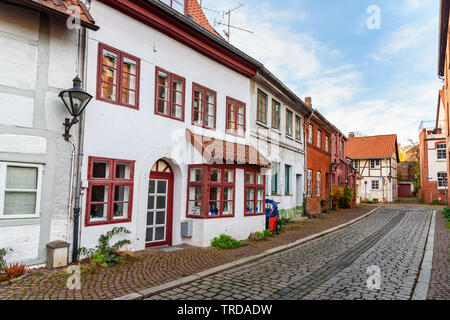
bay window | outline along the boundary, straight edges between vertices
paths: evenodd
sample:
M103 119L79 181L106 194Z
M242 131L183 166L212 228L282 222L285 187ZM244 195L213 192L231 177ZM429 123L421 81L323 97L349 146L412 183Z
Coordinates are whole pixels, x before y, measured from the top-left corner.
M156 66L156 91L155 114L181 121L184 121L185 111L185 79L182 77L164 70Z
M243 137L245 136L246 126L246 106L244 103L232 98L227 97L226 103L227 107L226 122L226 133L238 136Z
M245 216L253 216L265 214L265 176L262 175L260 171L256 170L245 170Z
M235 199L235 169L230 166L189 165L188 190L187 216L193 218L209 218L234 217Z
M140 59L101 43L99 44L98 59L97 92L97 99L104 101L136 109L139 109L139 83Z
M134 161L90 157L88 167L88 179L89 185L87 195L87 205L85 221L86 226L127 222L131 222L133 188L134 184Z
M0 219L23 218L28 218L39 217L40 213L40 199L42 179L43 169L42 165L25 164L0 162Z
M211 90L207 88L194 83L193 86L193 94L192 117L192 124L198 126L208 129L216 129L216 92Z

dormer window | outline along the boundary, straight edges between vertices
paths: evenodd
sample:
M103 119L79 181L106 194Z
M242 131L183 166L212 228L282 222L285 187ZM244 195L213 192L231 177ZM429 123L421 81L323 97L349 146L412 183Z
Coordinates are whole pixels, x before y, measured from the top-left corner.
M186 12L186 1L184 0L159 0L169 6L180 13L184 15Z

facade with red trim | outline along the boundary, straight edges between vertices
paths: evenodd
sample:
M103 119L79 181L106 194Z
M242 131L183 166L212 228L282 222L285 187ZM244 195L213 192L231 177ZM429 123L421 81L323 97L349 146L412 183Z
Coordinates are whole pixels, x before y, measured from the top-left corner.
M186 244L209 247L211 239L224 233L240 240L247 239L250 233L265 230L265 217L266 181L265 172L271 163L250 144L250 122L253 105L250 83L261 64L228 44L216 33L198 11L199 7L196 1L172 1L172 8L159 1L127 0L100 0L91 2L90 11L103 28L96 33L88 33L87 92L96 92L96 98L85 112L85 141L83 169L84 205L80 247L94 247L99 236L119 225L129 230L130 250L141 250L147 247ZM182 225L186 222L192 226L192 235L182 233Z

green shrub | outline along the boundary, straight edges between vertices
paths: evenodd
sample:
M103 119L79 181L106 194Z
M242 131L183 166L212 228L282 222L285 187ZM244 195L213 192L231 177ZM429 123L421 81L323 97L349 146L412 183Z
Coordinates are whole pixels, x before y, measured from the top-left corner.
M350 188L344 188L334 185L331 194L333 202L333 209L339 210L340 209L345 209L350 208L352 203L354 199L354 189Z
M438 200L433 200L431 203L431 205L441 205L440 201Z
M265 230L262 232L258 232L252 233L250 234L248 239L251 241L262 241L266 240L270 237L272 236L272 232L269 230Z
M78 251L79 253L89 257L90 261L104 268L111 267L121 262L121 259L119 255L119 251L124 245L132 243L130 240L122 240L110 246L109 242L113 236L121 234L130 234L130 231L122 227L115 227L110 231L105 234L100 236L98 242L100 243L94 248L88 249L84 248L80 248Z
M222 249L230 249L242 247L244 244L241 242L236 240L228 235L223 234L218 237L215 237L211 242L211 246Z
M5 265L6 267L6 264L5 257L8 252L12 252L12 250L10 249L0 248L0 270L2 270Z
M302 216L304 217L308 217L307 206L307 199L308 199L305 193L303 196Z
M445 219L447 219L447 221L450 221L450 210L449 208L445 208L442 213Z

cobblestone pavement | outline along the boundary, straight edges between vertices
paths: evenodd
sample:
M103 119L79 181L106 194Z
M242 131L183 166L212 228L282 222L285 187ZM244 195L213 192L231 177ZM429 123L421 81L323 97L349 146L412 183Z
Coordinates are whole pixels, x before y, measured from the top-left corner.
M167 299L176 300L180 299L191 300L222 300L325 299L410 299L422 258L431 218L432 211L428 208L400 207L385 207L359 223L291 249L268 257L254 263L222 272L169 291L161 293L149 298L154 300ZM381 289L372 291L368 289L366 284L369 277L366 269L373 264L381 268Z
M433 256L433 265L430 288L428 294L428 299L433 300L450 300L450 229L447 229L445 225L445 220L442 215L438 213L436 216L435 236L435 240Z

